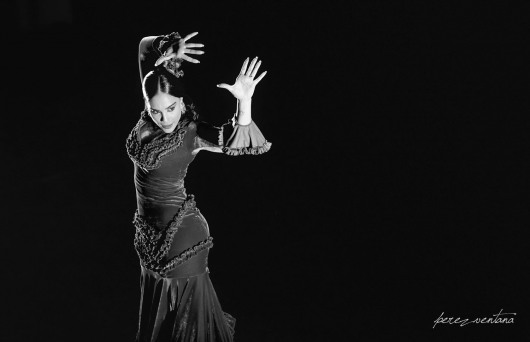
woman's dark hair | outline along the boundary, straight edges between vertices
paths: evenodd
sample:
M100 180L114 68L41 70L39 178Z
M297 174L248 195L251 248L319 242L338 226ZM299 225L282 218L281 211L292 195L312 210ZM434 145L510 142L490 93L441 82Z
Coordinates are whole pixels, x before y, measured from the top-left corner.
M183 118L187 118L191 120L195 120L199 117L190 98L187 94L183 82L173 74L160 65L150 72L144 77L142 84L142 88L144 99L147 102L159 92L157 91L177 97L182 97L186 108Z

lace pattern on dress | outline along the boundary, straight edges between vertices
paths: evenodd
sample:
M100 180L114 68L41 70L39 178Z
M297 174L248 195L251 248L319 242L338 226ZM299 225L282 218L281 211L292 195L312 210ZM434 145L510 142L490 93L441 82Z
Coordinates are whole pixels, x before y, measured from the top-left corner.
M139 131L141 124L147 120L147 116L146 111L143 111L140 119L130 133L126 140L126 149L130 159L137 163L141 167L145 170L152 170L160 167L162 158L167 155L172 153L178 149L182 144L183 138L187 131L184 127L190 122L187 120L181 120L177 125L173 132L158 137L145 144L141 144L138 138Z
M142 266L163 276L195 255L199 252L207 248L211 248L213 244L211 236L194 246L189 248L175 257L165 262L164 261L168 254L175 235L180 227L184 216L187 211L192 210L199 211L194 200L194 195L189 194L175 216L168 224L166 228L161 230L157 229L148 223L145 218L140 214L137 208L134 215L133 223L136 229L134 244Z

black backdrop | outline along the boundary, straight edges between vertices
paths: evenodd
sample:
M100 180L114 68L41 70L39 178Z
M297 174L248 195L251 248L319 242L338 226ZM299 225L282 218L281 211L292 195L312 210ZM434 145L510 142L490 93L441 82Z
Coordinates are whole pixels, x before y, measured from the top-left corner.
M527 111L523 55L527 6L461 3L357 1L288 4L284 2L213 3L162 1L137 4L103 2L7 1L2 5L3 55L10 58L4 65L5 107L2 127L4 198L3 233L5 301L4 341L133 341L136 330L139 300L139 263L133 247L135 198L132 163L125 152L125 140L143 108L137 64L137 45L142 36L200 31L194 41L206 44L201 64L185 66L185 81L204 119L218 125L235 111L235 100L216 83L232 83L245 57L259 56L268 74L257 87L253 103L253 118L273 147L263 156L232 157L202 152L190 167L185 188L194 195L216 241L209 260L212 280L224 310L236 316L236 341L383 341L523 340L528 322L528 291L523 285L528 278L525 237L527 210L520 198L527 197ZM501 309L516 321L512 324L433 325L437 317L493 318Z

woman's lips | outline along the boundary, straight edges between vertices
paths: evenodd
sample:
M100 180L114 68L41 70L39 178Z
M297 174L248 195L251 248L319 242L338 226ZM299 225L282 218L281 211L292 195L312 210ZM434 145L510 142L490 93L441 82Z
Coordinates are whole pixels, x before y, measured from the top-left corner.
M165 125L161 125L164 129L168 129L171 128L173 124L168 125L167 126Z

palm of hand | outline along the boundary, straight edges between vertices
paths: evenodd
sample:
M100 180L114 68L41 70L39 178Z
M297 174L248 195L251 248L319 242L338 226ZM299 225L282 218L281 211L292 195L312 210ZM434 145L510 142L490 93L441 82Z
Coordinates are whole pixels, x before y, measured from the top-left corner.
M256 86L261 80L267 72L263 72L258 78L254 79L255 76L262 62L258 60L256 56L248 67L249 57L244 62L240 72L236 79L235 83L232 86L224 83L216 85L221 88L224 88L231 92L234 97L239 100L246 100L250 99L253 95Z
M190 34L179 40L179 42L171 45L155 63L155 67L165 61L175 58L180 61L184 60L193 63L200 63L198 60L187 55L188 54L203 55L204 51L195 49L204 47L204 45L199 43L187 43L187 39L188 40L198 34L198 31Z
M248 76L243 74L239 74L232 88L231 92L233 96L240 100L248 99L252 97L253 95L256 83L254 81L253 77Z

